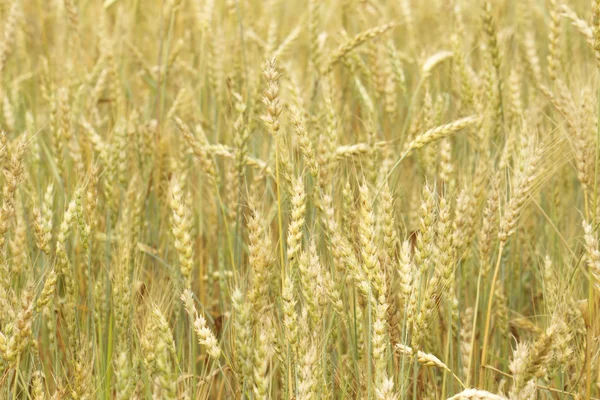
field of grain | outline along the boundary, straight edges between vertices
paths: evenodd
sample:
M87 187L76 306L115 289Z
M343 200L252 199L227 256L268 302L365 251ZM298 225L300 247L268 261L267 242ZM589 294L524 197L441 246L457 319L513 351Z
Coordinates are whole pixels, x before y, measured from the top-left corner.
M0 0L0 399L366 399L389 400L502 399L600 399L600 0Z

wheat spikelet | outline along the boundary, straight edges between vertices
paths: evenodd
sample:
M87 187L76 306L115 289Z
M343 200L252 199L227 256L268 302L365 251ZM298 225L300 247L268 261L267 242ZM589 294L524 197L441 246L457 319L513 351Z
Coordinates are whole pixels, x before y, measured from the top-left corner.
M418 135L410 142L405 147L404 152L409 153L414 150L420 149L428 144L453 134L461 130L478 122L480 117L476 115L462 118L453 122L430 129Z
M574 27L583 35L587 43L592 47L594 46L594 34L591 26L584 20L580 19L574 11L566 4L561 4L562 13L561 16L569 20Z
M594 237L592 228L590 224L585 221L582 222L584 233L584 237L587 263L591 273L594 285L600 290L600 252L598 249L598 240Z
M397 344L396 349L403 354L408 355L415 355L418 363L427 366L433 366L450 371L449 369L443 362L433 355L420 351L414 352L412 348L402 344Z
M388 24L373 28L360 33L347 41L341 45L331 54L326 62L324 62L324 66L321 72L322 75L326 75L332 71L335 66L344 56L363 43L367 41L383 34L396 26L395 22Z

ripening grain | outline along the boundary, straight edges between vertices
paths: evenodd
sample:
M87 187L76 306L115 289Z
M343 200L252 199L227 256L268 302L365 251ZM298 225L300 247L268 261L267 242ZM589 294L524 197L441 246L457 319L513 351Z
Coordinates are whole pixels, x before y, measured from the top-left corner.
M459 400L600 399L600 1L578 0L66 0L2 0L0 12L0 399L168 399L291 399Z

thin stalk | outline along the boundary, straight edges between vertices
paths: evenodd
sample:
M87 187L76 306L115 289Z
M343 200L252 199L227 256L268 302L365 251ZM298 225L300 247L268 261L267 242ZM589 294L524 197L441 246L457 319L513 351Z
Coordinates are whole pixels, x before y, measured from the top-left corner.
M113 337L113 328L114 330L113 322L114 324L113 317L113 312L111 312L109 318L108 340L107 349L107 354L106 377L106 383L105 387L106 387L105 395L107 400L110 399L111 393L111 383L113 371L112 363L113 347L114 342Z
M488 347L489 339L489 332L491 319L492 307L494 296L495 287L499 273L502 256L503 249L504 249L505 242L501 241L499 245L498 252L497 260L491 285L490 290L487 308L485 327L484 331L480 370L479 383L479 387L484 388L485 374L484 367L486 364L486 359Z
M452 339L452 303L451 299L447 299L447 309L448 313L447 314L448 320L447 324L448 328L447 337L447 341L445 346L444 357L444 361L446 365L450 365L449 361L450 353L450 347ZM442 392L441 397L446 399L447 383L447 371L443 369Z
M229 229L227 221L227 217L224 204L220 195L219 189L215 184L215 189L217 196L223 220L223 224L225 228L226 234L230 260L231 264L231 270L234 271L236 270L235 265L235 261L233 251L233 246ZM235 273L234 276L235 278Z
M416 357L414 357L413 366L413 400L417 400L417 387L418 369L419 365Z
M283 244L284 242L283 233L282 210L282 205L280 189L281 184L279 170L279 152L277 144L275 145L276 167L276 178L277 200L278 217L279 233L279 241L280 255L281 271L282 287L283 287L285 276L285 260Z
M21 356L20 352L17 356L17 358L15 366L15 374L13 387L12 396L13 399L16 399L18 378L20 370L19 371L19 367Z
M471 345L469 353L469 362L467 372L466 382L466 386L469 387L471 376L473 364L473 356L475 344L476 329L479 304L481 290L482 272L482 268L480 268L478 276L475 304L474 307L473 320L471 333L471 337L470 341Z
M369 329L368 342L368 348L369 360L367 369L368 383L368 394L367 398L370 399L372 398L372 356L372 300L373 296L369 287L369 299L367 303L368 307L367 306L368 324Z

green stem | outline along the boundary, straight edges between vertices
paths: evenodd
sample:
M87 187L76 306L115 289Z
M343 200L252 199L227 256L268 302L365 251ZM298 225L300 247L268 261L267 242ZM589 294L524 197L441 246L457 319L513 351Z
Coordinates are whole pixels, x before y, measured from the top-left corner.
M281 271L282 287L283 287L285 276L285 268L284 243L283 231L282 208L281 194L280 189L281 185L279 169L279 147L277 143L275 144L276 168L276 180L277 202L278 216L279 236L280 244L279 242L280 254ZM278 138L275 136L276 142Z
M489 341L489 333L494 295L495 288L499 273L503 250L504 248L505 242L501 241L499 246L497 260L491 285L489 295L484 333L481 360L480 366L479 387L483 389L485 380L485 371L486 359Z
M12 398L15 399L16 399L17 387L19 371L19 367L21 354L19 353L17 356L17 358L15 366L15 372L13 389Z

